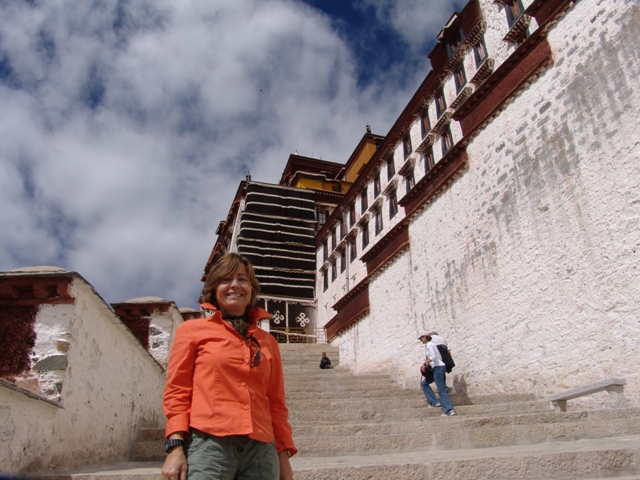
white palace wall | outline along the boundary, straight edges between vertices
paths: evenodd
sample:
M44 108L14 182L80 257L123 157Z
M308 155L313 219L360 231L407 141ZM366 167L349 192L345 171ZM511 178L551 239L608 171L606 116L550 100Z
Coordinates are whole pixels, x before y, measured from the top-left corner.
M55 469L125 460L129 458L133 441L141 427L162 427L165 422L161 401L165 382L165 370L145 349L109 307L81 277L74 275L71 291L72 304L56 305L41 304L36 320L37 339L36 348L41 354L56 353L55 347L48 353L45 346L39 347L48 332L50 339L61 338L69 343L65 363L50 373L62 384L59 398L48 399L35 389L31 392L10 387L9 382L0 385L0 471L9 473L32 472L48 472Z
M342 365L361 373L386 369L407 387L417 385L417 370L424 352L416 337L422 331L436 330L448 339L457 364L452 384L473 395L528 391L543 396L609 376L623 377L627 379L626 396L631 405L640 406L640 283L637 266L640 253L640 79L640 42L637 35L640 18L639 2L616 0L579 0L547 34L555 62L517 96L467 146L469 165L459 178L410 221L409 230L411 248L370 281L370 314L339 338ZM579 402L604 402L605 396L596 396Z

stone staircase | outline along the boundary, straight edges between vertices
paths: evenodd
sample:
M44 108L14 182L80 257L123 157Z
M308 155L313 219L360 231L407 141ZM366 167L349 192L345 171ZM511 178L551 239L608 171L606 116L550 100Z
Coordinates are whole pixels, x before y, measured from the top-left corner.
M281 345L290 417L299 454L292 458L295 480L398 479L478 480L483 479L640 479L640 408L561 412L552 410L548 402L528 394L469 397L451 395L458 417L441 417L441 408L429 408L416 382L416 389L402 390L386 375L355 376L339 367L337 349L328 345ZM163 431L143 430L133 450L134 463L109 468L91 469L71 475L56 475L59 479L90 480L158 480L163 452ZM318 366L322 350L326 351L336 368L322 371Z

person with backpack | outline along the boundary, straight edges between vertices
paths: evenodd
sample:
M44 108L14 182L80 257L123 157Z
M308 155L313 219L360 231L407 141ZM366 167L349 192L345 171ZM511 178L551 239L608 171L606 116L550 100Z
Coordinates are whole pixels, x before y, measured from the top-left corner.
M433 374L433 381L436 385L440 401L439 402L430 386L432 382L426 375L421 382L421 386L429 404L430 408L441 406L443 410L442 416L454 416L456 415L447 392L445 377L447 372L447 366L443 360L443 356L437 346L433 341L432 335L428 334L422 334L419 339L426 347L425 359L423 367L431 367ZM443 347L447 352L449 348Z

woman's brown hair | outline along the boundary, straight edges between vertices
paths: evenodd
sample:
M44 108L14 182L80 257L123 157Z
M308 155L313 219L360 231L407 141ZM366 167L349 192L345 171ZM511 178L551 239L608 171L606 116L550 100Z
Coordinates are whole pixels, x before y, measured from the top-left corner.
M245 266L251 287L251 294L249 307L253 307L260 292L260 286L251 263L247 258L236 253L227 253L215 262L208 273L202 293L199 299L199 303L210 303L218 307L216 299L216 290L225 278L231 277L241 263Z

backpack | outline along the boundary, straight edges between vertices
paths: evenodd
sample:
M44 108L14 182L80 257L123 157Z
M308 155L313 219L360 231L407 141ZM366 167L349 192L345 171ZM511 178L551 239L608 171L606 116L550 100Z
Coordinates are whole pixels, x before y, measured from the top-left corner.
M455 366L453 359L449 353L447 346L443 345L436 345L444 363L446 368L446 373L450 373Z

